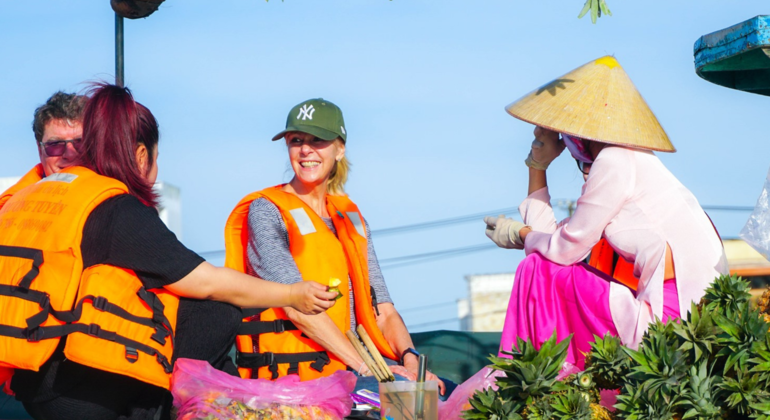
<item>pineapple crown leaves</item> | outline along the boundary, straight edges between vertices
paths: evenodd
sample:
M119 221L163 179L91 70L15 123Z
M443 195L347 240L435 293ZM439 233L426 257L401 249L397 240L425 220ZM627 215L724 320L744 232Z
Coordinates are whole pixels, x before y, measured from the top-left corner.
M723 382L719 386L725 402L730 410L742 415L751 415L756 413L752 406L762 403L770 398L770 394L759 386L759 375L755 374L745 374L740 370L736 370L736 378L725 377Z
M719 390L718 385L720 381L719 377L713 377L708 366L708 361L703 359L698 366L692 366L690 369L689 381L682 387L682 398L674 404L685 411L681 419L710 420L717 420L722 418L722 413L720 407L714 404Z
M528 405L525 409L527 413L526 420L551 420L555 414L551 404L551 395L535 399L532 403Z
M621 394L617 397L617 402L614 406L616 409L615 416L620 419L639 420L668 420L673 418L672 405L667 403L657 395L650 396L639 387L636 387L627 383Z
M558 374L562 367L567 355L566 351L569 345L572 335L557 343L556 332L547 340L537 350L531 342L518 339L516 347L510 352L503 353L511 355L514 359L507 359L491 356L492 367L504 372L505 376L499 377L496 382L501 392L519 401L526 402L531 398L547 394L557 381Z
M757 356L747 360L753 366L750 370L750 372L755 372L760 374L761 380L767 388L770 383L770 333L766 337L764 345L755 347L754 355Z
M591 420L592 411L590 407L589 399L586 394L574 389L572 389L563 394L557 394L552 396L553 419Z
M630 378L638 383L647 398L651 399L657 395L668 407L676 401L681 384L687 373L687 364L686 355L674 345L669 344L662 329L644 338L640 351L636 351L625 348L624 349L634 360L637 364L631 368Z
M749 292L750 286L748 282L739 276L729 275L721 275L715 279L711 286L707 289L703 299L706 304L705 307L713 311L721 308L727 316L730 317L739 312L741 304L747 304L751 296Z
M674 333L679 336L682 343L679 349L690 354L690 362L693 364L697 363L705 356L708 360L714 353L717 346L717 336L721 331L719 327L715 324L710 310L704 308L702 312L698 311L696 304L692 303L690 311L687 316L687 320L681 323L670 323L674 325Z
M724 316L718 313L714 313L714 321L722 330L718 337L718 343L724 347L719 351L718 356L727 356L723 373L727 375L734 366L739 370L747 369L748 361L751 355L766 346L768 331L767 325L757 310L750 308L748 304L743 304L739 312L733 317Z
M770 400L765 399L761 399L760 402L750 404L750 407L755 411L751 415L751 419L764 420L770 420Z
M592 373L598 387L604 389L616 389L621 388L629 372L632 359L625 352L621 350L622 345L619 338L608 334L601 338L595 335L593 343L590 343L591 349L586 360L586 372Z
M488 420L492 419L509 420L522 420L522 418L518 413L523 407L523 403L511 401L506 401L491 388L478 391L468 400L472 408L462 413L462 417L467 420Z

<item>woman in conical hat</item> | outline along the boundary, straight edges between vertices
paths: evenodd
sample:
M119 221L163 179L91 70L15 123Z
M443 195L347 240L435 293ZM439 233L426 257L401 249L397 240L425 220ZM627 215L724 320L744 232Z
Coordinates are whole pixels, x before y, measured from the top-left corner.
M664 166L653 151L674 152L674 148L655 117L614 57L604 57L587 64L530 93L506 108L512 116L537 125L531 151L525 162L529 169L529 194L519 208L524 223L502 217L485 217L487 235L502 248L525 249L527 256L518 267L504 327L501 350L510 351L518 337L541 344L555 332L560 340L573 334L567 361L581 368L594 334L600 336L610 333L620 337L625 345L636 348L650 321L683 317L691 307L691 302L699 302L711 280L729 271L720 239L709 219L693 195ZM573 215L557 224L551 207L546 178L546 168L566 147L584 174L585 183ZM634 289L581 262L603 237L623 260L633 264L638 283Z

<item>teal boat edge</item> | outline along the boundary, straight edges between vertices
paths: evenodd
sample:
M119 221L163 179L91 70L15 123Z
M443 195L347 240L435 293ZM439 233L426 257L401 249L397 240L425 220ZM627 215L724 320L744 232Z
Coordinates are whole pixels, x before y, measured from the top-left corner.
M698 39L694 46L695 69L697 74L704 79L713 83L739 90L766 95L770 95L770 15L760 15L743 22L703 36Z

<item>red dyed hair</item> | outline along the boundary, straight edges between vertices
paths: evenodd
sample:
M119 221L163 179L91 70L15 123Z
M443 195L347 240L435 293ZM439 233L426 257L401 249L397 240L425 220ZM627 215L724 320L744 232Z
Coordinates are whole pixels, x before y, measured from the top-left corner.
M154 163L154 155L159 139L158 122L147 108L135 101L129 89L105 83L94 84L84 111L82 141L81 164L101 175L111 177L124 183L128 188L129 192L146 205L156 207L158 203L158 196L142 172L136 160L136 149L143 144L149 153L148 172Z

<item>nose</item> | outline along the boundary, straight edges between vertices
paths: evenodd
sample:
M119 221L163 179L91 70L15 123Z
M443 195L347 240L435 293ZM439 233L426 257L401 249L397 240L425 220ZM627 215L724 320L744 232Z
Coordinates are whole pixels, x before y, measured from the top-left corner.
M70 162L75 161L79 153L71 142L67 142L65 146L65 150L63 155L62 156L62 160L68 161Z

